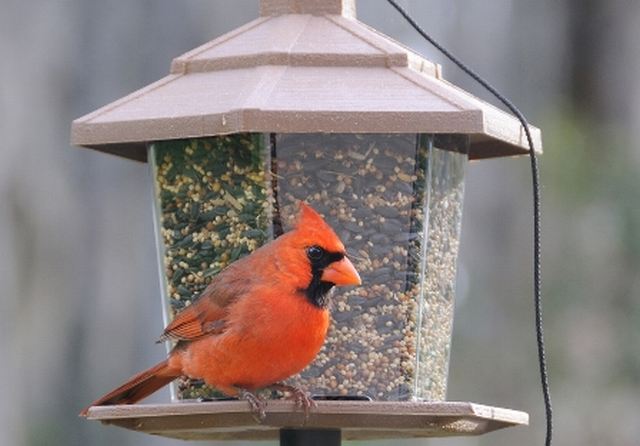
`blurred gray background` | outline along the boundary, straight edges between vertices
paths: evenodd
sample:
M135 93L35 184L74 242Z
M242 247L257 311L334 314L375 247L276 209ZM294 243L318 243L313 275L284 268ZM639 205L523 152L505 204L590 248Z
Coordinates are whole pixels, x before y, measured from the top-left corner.
M131 374L165 356L164 347L153 343L162 328L151 211L151 182L146 165L68 145L70 121L165 75L174 57L257 16L258 0L143 0L124 2L113 0L0 0L0 358L0 445L173 445L178 443L81 420L76 415L84 405ZM619 0L490 0L406 0L401 2L432 34L509 96L542 131L546 150L541 162L544 205L544 306L552 390L555 404L557 444L631 445L640 439L640 176L640 2ZM469 166L459 276L459 295L452 352L449 399L471 401L524 410L531 414L531 427L501 431L477 438L397 442L385 444L476 445L542 445L544 424L535 350L531 282L531 190L527 158L475 162ZM486 94L427 46L383 0L359 0L358 18L443 64L446 78L485 98ZM167 390L151 401L167 401Z

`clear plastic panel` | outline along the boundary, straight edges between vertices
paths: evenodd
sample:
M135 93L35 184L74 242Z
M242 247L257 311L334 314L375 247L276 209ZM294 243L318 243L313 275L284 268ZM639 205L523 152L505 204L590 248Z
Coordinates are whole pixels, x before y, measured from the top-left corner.
M315 394L364 395L383 400L444 399L445 394L453 312L453 292L461 213L463 168L466 155L434 148L432 137L412 135L339 134L335 135L277 135L274 154L277 160L278 198L285 228L290 226L295 214L297 200L304 199L324 215L344 242L363 280L363 286L345 291L337 289L332 310L333 322L325 346L314 363L293 380Z
M452 150L454 146L444 150L434 147L430 155L427 203L428 214L427 219L426 242L423 246L424 252L422 261L424 265L419 300L422 302L418 316L416 371L414 398L426 400L445 400L446 392L454 308L455 288L461 224L464 187L464 172L468 155ZM463 140L460 150L465 148Z
M242 134L223 137L159 142L152 145L149 154L153 170L159 255L161 259L161 285L164 299L165 323L171 320L176 313L190 304L204 289L211 278L229 264L254 250L271 237L269 187L266 170L268 154L265 149L263 135ZM172 394L180 399L220 396L218 393L199 382L183 379L176 381Z

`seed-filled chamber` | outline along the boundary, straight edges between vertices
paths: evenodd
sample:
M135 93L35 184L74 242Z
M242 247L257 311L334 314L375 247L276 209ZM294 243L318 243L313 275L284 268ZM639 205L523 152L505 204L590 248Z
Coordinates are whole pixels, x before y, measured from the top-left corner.
M416 134L245 134L161 142L149 146L155 184L156 208L166 320L196 299L212 277L229 264L294 226L299 200L307 202L322 214L340 236L363 279L363 286L335 293L331 306L333 319L326 345L312 365L291 381L321 396L366 396L381 400L444 399L452 324L456 260L458 251L465 165L468 147L468 137ZM201 383L184 380L177 385L180 399L216 395Z

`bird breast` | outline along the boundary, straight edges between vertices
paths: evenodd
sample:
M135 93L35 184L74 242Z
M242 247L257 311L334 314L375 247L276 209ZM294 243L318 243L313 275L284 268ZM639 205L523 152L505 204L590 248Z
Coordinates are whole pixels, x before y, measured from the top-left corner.
M281 294L270 292L248 299L243 299L234 304L228 320L228 329L224 334L199 340L190 345L182 359L183 367L187 375L204 379L208 384L221 389L236 387L251 389L261 388L285 379L301 371L314 360L325 340L329 322L328 310L312 305L303 293L291 293Z

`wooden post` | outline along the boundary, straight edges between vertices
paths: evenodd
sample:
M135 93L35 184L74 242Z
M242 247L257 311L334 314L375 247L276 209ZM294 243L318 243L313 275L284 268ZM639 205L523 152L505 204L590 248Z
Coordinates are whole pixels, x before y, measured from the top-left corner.
M280 446L341 446L341 430L337 429L296 429L284 428L280 430Z

